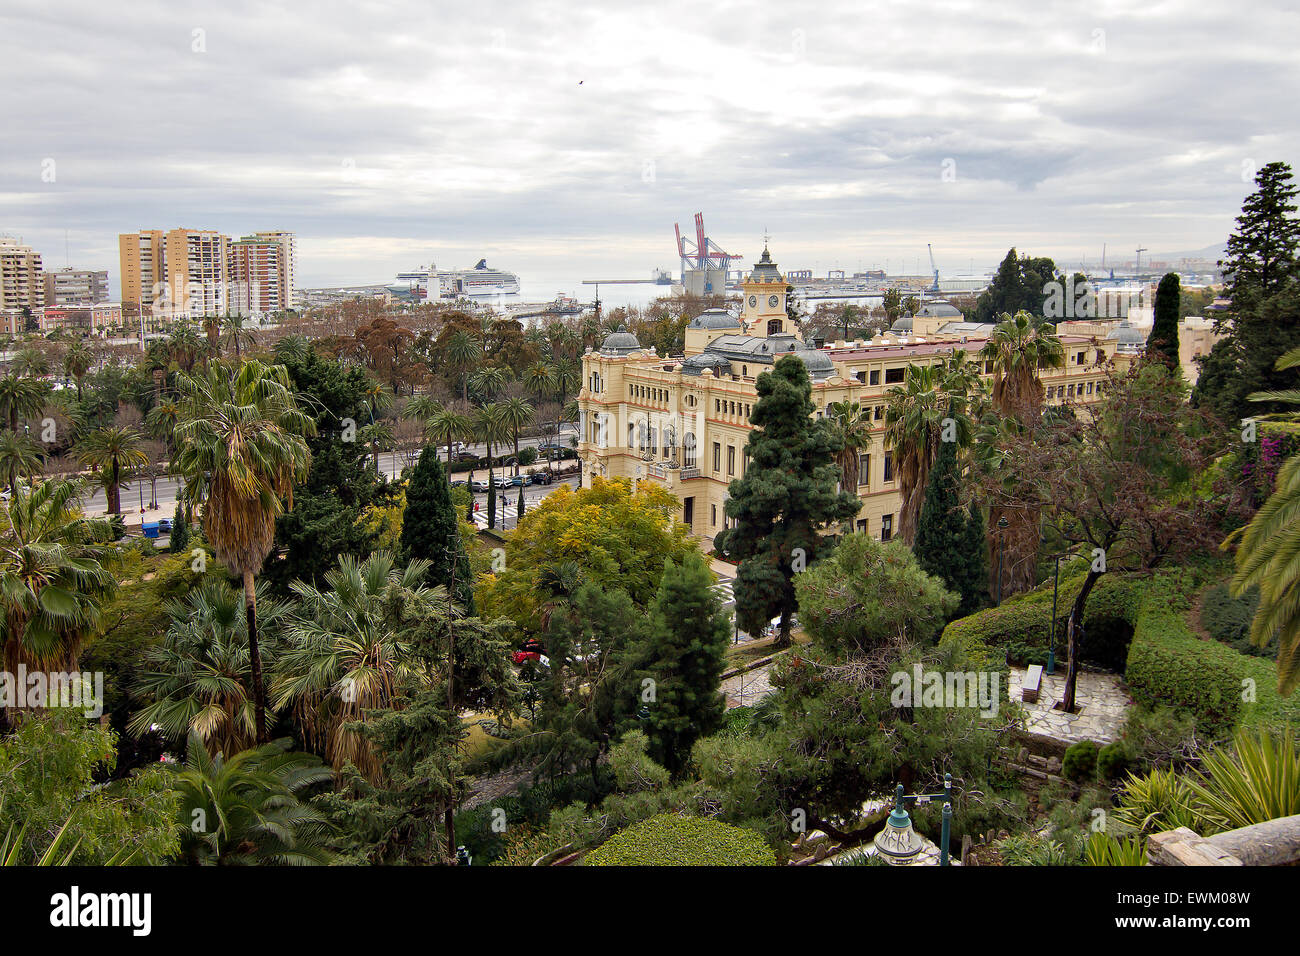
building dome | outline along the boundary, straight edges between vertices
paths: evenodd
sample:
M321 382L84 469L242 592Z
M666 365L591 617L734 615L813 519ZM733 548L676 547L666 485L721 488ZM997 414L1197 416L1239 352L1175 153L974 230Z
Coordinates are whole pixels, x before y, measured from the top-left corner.
M722 308L708 309L690 321L689 327L693 329L718 330L741 330L741 325L739 321L733 314Z
M1128 352L1134 352L1140 350L1145 344L1146 337L1141 330L1133 327L1125 316L1119 324L1106 335L1106 340L1115 342L1117 351Z
M688 375L701 375L705 370L712 371L715 375L730 374L731 361L724 356L716 352L706 350L700 353L685 358L681 364L681 372Z
M961 318L962 312L947 302L941 301L935 301L922 306L919 315L927 317Z
M620 326L618 330L608 335L601 346L601 352L605 354L620 355L625 355L640 349L640 344L635 334L628 332L625 326Z
M913 329L913 314L909 311L905 311L903 315L892 324L890 330L892 332L910 333Z
M788 353L797 357L802 361L809 373L810 377L813 381L823 381L835 374L834 364L828 355L818 349L795 349Z

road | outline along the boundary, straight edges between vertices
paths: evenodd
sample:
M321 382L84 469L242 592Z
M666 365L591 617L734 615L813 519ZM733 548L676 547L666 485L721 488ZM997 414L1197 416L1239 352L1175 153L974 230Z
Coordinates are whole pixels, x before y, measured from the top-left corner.
M123 483L120 492L122 509L129 526L138 521L143 510L144 520L151 521L161 517L171 517L174 512L181 481L176 477L164 476L151 483L147 480ZM391 478L400 476L402 470L415 464L419 453L413 450L380 453L379 457L380 471ZM106 495L102 487L96 487L91 494L82 498L82 506L87 516L101 516L107 513ZM555 484L548 486L529 486L525 491L526 505L557 487L561 482L557 479ZM498 490L498 502L504 497L510 500L512 516L519 489ZM538 437L520 440L520 448L535 447L541 443L555 439ZM562 431L559 441L567 447L570 438L576 435L576 426L571 426ZM479 444L466 447L469 453L486 456L486 445ZM481 509L485 514L487 494L478 494L475 499L482 502ZM486 468L474 471L474 477L485 479L487 474ZM453 480L470 477L468 471L452 475ZM573 464L571 460L564 462L556 462L556 467Z

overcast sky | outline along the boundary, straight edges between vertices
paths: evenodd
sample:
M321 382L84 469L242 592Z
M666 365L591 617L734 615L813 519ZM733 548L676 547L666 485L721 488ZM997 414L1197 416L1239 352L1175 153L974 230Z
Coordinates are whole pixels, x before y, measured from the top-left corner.
M118 270L116 233L144 227L215 228L233 235L277 227L298 233L300 286L382 281L419 264L468 267L480 257L528 276L640 277L656 266L677 269L672 228L702 210L712 239L752 261L770 230L773 255L784 268L922 268L930 241L944 275L992 267L1009 246L1066 260L1123 261L1141 244L1156 253L1199 249L1225 239L1257 164L1299 160L1300 16L1293 1L1057 2L578 3L567 2L367 3L0 2L0 233L19 235L43 253L48 268L65 266L65 230L72 265Z

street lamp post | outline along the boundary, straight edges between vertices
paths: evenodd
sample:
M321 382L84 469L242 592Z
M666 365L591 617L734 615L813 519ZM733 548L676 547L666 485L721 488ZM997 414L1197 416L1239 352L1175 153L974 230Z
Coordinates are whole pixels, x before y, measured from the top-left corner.
M1002 599L1003 583L1002 569L1003 565L1004 538L1005 530L1010 525L1005 515L1001 515L996 524L998 531L998 554L997 577L997 593L996 604L1000 605Z

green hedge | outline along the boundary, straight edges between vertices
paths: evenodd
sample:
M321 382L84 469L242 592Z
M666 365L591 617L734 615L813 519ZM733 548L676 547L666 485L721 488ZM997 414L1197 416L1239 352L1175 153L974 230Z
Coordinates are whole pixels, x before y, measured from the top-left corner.
M939 644L958 643L970 654L981 655L985 649L999 648L1007 660L1016 665L1046 664L1049 645L1053 590L1049 581L1035 590L1009 599L1000 606L987 609L952 622L946 627ZM1101 577L1089 597L1084 616L1085 638L1080 659L1118 672L1123 669L1133 629L1134 612L1145 578L1113 574ZM1057 660L1065 657L1065 629L1071 606L1085 578L1083 571L1062 576L1057 604Z
M1149 585L1139 610L1124 677L1135 700L1149 707L1163 704L1195 716L1198 730L1214 738L1229 733L1240 718L1242 706L1242 655L1217 642L1202 640L1191 632L1186 621L1191 596L1197 592L1198 582L1193 574L1181 569L1159 575Z
M776 866L775 854L758 833L704 817L680 817L674 814L661 814L632 825L616 834L584 858L583 865L629 866Z

